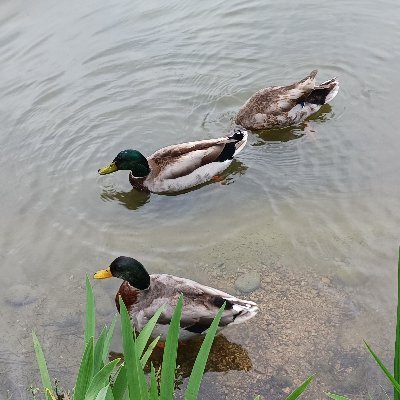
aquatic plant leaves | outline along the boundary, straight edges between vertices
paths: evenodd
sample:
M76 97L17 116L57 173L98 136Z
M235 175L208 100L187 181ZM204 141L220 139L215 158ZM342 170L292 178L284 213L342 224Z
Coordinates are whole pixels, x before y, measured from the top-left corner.
M189 380L185 394L185 400L193 400L197 399L198 394L201 382L203 377L206 364L213 341L218 328L221 317L223 312L225 308L225 302L219 310L210 327L208 330L195 361Z
M33 343L41 378L43 387L46 393L46 397L51 400L53 391L51 380L48 370L47 365L43 351L40 343L35 333L32 332Z
M293 400L298 398L305 390L312 381L314 379L315 375L312 375L308 378L298 387L291 393L289 395L286 399L287 400Z
M183 297L180 295L177 302L170 324L167 335L163 357L160 382L160 396L161 400L168 400L173 399L175 382L176 363L178 343L180 327L180 321L183 304Z
M91 381L85 396L85 400L95 400L97 396L101 389L108 385L110 376L115 367L120 360L121 359L115 359L106 365L99 371L96 373Z
M74 400L84 400L88 388L93 375L93 366L94 362L93 358L94 350L94 340L92 336L88 341L81 361L76 382L74 393Z
M95 302L92 287L88 277L86 274L86 308L85 331L85 347L90 339L95 337Z

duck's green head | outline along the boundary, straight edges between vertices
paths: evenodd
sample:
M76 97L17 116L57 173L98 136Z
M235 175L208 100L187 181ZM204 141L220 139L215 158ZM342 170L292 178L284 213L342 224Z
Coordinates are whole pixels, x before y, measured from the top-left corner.
M133 176L138 177L145 177L150 173L150 169L146 158L139 151L135 150L128 149L120 152L114 159L111 164L103 168L100 168L98 171L100 175L110 174L119 170L130 170Z
M112 277L116 277L122 279L126 281L132 286L140 290L144 290L148 288L150 284L150 277L143 265L138 261L130 257L120 256L115 259L110 265L107 269L100 270L94 274L94 279L104 279Z

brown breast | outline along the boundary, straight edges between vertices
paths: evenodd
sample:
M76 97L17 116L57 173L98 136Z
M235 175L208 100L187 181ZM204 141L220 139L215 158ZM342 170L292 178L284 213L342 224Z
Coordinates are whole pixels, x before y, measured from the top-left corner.
M116 305L118 312L120 312L119 298L121 297L128 311L129 311L132 305L136 303L138 296L139 291L128 284L128 282L124 281L120 287L118 291L115 299Z

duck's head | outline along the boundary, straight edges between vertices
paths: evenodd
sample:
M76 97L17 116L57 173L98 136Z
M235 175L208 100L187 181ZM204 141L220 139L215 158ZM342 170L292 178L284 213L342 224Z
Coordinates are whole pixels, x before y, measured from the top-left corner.
M110 174L119 170L130 170L133 176L138 177L143 177L147 176L150 172L149 165L146 158L140 152L136 150L129 149L120 152L114 159L111 164L103 168L100 168L98 171L100 175Z
M143 265L138 261L130 257L120 256L113 261L108 268L99 271L94 274L94 279L104 279L114 277L122 279L128 282L132 286L137 289L142 290L148 289L150 285L150 277Z

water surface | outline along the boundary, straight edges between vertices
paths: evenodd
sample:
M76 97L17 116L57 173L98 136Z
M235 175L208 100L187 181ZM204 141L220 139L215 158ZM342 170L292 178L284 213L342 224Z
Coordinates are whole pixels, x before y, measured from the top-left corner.
M2 234L0 238L1 272L1 393L16 399L28 399L27 386L39 381L33 357L30 333L34 327L41 338L53 372L67 386L71 383L81 352L84 303L84 276L102 268L118 255L131 255L142 261L149 271L177 274L221 287L244 271L258 271L265 279L270 271L275 280L262 283L266 294L279 289L300 297L304 292L293 290L276 270L281 265L283 277L295 274L292 283L301 285L302 277L311 277L306 286L329 275L329 296L341 322L335 332L337 350L349 345L351 352L329 351L315 364L319 347L307 348L283 341L268 328L261 330L267 336L252 338L252 328L263 327L269 312L260 312L259 320L227 334L248 352L254 370L207 374L203 397L215 390L229 390L231 382L268 376L268 383L259 379L253 390L271 398L281 398L285 383L275 381L282 372L272 358L266 371L254 367L255 360L269 360L269 348L258 358L254 348L267 341L283 344L286 353L298 352L298 360L309 360L308 367L294 361L285 373L296 382L325 365L345 362L350 384L338 379L339 370L331 369L314 388L319 397L325 388L361 397L377 389L376 399L384 394L366 381L357 389L350 378L370 366L361 344L364 336L379 349L389 363L392 340L396 263L400 217L398 210L400 157L398 98L400 55L400 5L394 1L331 2L211 1L110 1L104 4L88 0L70 3L44 0L33 2L4 0L0 12L1 115L0 156ZM309 121L315 135L306 134L304 126L250 136L248 145L224 176L224 180L178 196L148 195L132 191L125 171L100 178L96 172L124 148L135 148L148 155L162 146L180 142L217 137L227 132L236 111L251 94L266 85L290 83L304 76L317 67L320 82L336 75L342 84L338 97ZM100 324L109 322L114 312L113 298L118 281L95 283ZM29 286L28 304L16 305L17 284ZM273 298L267 298L270 313L275 311ZM285 313L277 313L274 320L282 322ZM327 318L320 318L320 325L328 324ZM327 340L317 333L319 344ZM237 396L255 397L249 392ZM252 295L262 301L262 293Z

